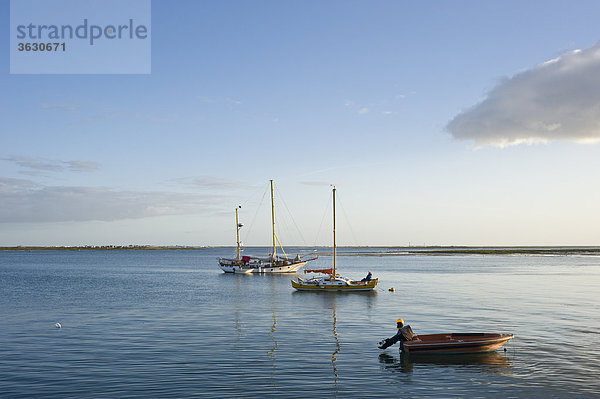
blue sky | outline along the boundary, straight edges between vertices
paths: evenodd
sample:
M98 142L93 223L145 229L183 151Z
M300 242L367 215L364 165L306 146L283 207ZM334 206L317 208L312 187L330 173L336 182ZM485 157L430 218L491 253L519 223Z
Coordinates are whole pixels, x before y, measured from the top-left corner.
M280 236L286 244L330 245L327 211L331 182L337 185L347 218L340 219L340 245L598 245L600 241L600 189L596 181L600 171L600 89L595 91L600 71L598 18L600 5L597 1L485 1L152 1L152 73L147 75L9 75L9 39L0 41L3 72L0 76L2 121L0 128L0 245L166 244L171 245L233 245L234 206L242 203L243 239L247 245L269 244L267 206L259 204L269 179L275 179L279 197ZM1 22L9 29L9 0L1 1Z

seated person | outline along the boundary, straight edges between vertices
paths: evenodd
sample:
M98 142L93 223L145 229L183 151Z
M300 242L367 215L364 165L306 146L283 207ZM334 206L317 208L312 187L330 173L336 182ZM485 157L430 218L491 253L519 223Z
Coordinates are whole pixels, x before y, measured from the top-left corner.
M366 277L361 280L361 282L367 282L371 281L372 275L373 274L369 271Z

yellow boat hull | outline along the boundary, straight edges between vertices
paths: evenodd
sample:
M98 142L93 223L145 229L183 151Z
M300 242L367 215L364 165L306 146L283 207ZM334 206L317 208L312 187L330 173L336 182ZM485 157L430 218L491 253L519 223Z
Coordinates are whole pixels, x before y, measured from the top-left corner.
M293 288L300 291L342 291L346 292L355 291L368 291L372 290L376 287L378 283L378 279L374 279L367 282L362 282L358 281L353 283L340 284L336 282L315 284L302 281L291 281Z

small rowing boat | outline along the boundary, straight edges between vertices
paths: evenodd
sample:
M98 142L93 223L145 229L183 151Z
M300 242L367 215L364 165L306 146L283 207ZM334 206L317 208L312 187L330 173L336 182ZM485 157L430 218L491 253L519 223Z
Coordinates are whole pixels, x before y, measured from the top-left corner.
M396 321L398 331L393 337L387 338L379 342L379 349L385 349L400 341L400 350L407 354L464 354L490 352L499 349L515 336L511 334L487 333L452 333L415 335L410 326L404 324L404 320L400 318Z
M404 352L410 354L456 354L477 353L494 351L500 348L515 336L511 334L487 333L449 333L447 334L437 334L417 335L411 340L402 343Z

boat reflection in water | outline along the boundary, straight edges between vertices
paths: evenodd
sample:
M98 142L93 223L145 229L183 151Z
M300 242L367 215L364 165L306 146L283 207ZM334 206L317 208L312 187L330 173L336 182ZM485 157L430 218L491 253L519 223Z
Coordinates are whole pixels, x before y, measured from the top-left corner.
M331 354L334 377L334 382L337 391L338 375L338 371L336 363L337 356L340 352L341 348L341 344L338 336L337 329L337 317L335 304L335 300L334 298L333 315L333 325L332 330L336 345L336 350Z
M386 370L408 373L414 372L416 368L427 368L432 366L464 368L473 371L506 374L512 367L512 360L505 356L497 352L485 352L487 353L465 354L431 355L412 355L401 353L399 358L385 353L379 354L379 361Z
M345 335L344 331L338 332L338 301L341 305L340 314L340 320L343 324L345 320L343 309L347 299L352 298L365 297L364 303L369 322L372 322L371 317L374 305L374 300L377 296L377 291L347 292L341 291L329 294L324 294L318 291L313 292L309 291L302 292L298 291L294 291L291 296L302 300L305 304L307 298L314 304L320 304L320 308L324 309L323 313L328 321L328 332L327 347L329 348L327 352L331 363L333 389L332 393L333 397L337 397L344 385L339 383L340 379L352 375L352 370L343 367L344 362L338 362L338 358L343 354L349 355L348 351L352 352L352 348L348 349L344 352L343 347L345 340ZM332 317L329 325L329 313Z

